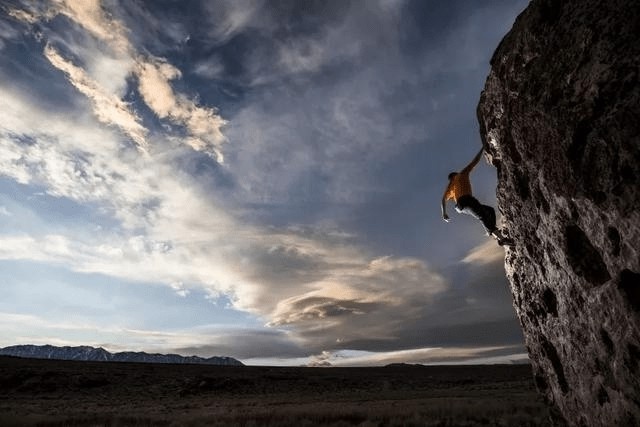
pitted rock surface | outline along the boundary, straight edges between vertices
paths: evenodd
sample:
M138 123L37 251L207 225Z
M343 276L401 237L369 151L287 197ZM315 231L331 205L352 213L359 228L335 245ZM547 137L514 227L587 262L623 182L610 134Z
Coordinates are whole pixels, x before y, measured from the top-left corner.
M497 200L507 232L517 242L515 247L506 249L505 264L516 310L525 334L527 347L533 363L537 387L570 425L640 425L640 2L615 0L533 0L500 44L491 61L491 70L478 106L480 129L487 156L498 172Z

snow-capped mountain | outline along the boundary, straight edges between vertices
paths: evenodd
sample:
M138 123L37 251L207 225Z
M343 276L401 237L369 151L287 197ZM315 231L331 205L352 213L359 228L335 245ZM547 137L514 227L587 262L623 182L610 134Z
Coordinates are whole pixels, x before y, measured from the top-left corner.
M126 352L112 353L102 348L97 348L86 346L68 347L70 346L60 347L48 345L36 346L38 345L17 345L3 348L0 348L0 355L28 358L68 360L91 361L133 362L150 363L193 364L199 364L233 366L243 366L242 362L230 357L220 357L216 356L208 358L203 358L196 356L189 356L187 357L175 354L151 354L143 352Z

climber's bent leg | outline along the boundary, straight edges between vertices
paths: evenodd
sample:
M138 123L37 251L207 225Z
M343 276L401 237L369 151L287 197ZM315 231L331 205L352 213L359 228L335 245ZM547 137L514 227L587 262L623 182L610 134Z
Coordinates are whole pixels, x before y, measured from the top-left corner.
M496 230L496 216L494 208L490 206L486 205L482 205L484 212L484 214L481 219L483 225L489 234L490 234Z
M491 206L483 205L474 197L470 195L459 197L456 204L456 209L458 212L467 214L479 219L482 223L487 233L490 234L496 230L496 218L495 211Z

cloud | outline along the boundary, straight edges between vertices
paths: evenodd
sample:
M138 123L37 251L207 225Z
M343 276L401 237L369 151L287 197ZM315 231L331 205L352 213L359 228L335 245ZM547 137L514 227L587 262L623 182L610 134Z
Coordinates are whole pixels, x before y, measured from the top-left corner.
M318 355L311 356L307 366L312 367L329 367L333 366L329 359L331 359L332 355L329 351L324 351Z
M200 341L194 341L189 345L171 347L172 351L182 354L193 354L208 356L224 354L232 355L244 361L250 359L252 364L260 364L259 360L266 358L277 358L288 364L298 364L296 360L307 357L308 351L299 342L294 333L280 329L236 328L229 328L214 330L204 329L198 331L202 334Z
M504 249L496 244L496 242L492 239L487 239L487 241L472 249L462 260L462 262L482 265L491 264L505 260L504 259Z
M5 45L5 41L16 39L20 33L16 29L7 22L3 21L0 21L0 50L4 49Z
M46 6L44 5L31 3L33 4L27 4L25 9L15 8L4 6L3 8L7 13L8 15L17 20L29 24L33 24L39 21L41 16L45 15Z
M372 260L367 263L354 261L349 264L333 270L331 276L311 285L312 290L280 301L271 316L271 326L292 326L310 348L327 350L337 348L349 348L357 342L372 348L384 341L397 341L402 339L404 329L418 321L425 306L431 306L436 296L446 290L447 285L444 279L432 271L420 260L407 258L397 259L386 257Z
M173 282L168 285L173 289L174 289L177 295L184 298L190 294L189 290L185 288L184 283L180 282Z
M382 366L394 363L425 364L451 364L522 363L528 361L527 353L521 353L521 348L510 346L495 346L493 347L448 347L420 348L404 350L381 352L353 351L349 350L330 352L323 352L310 358L309 366Z
M86 0L82 1L64 0L57 3L58 8L57 12L65 15L77 24L84 28L95 37L103 41L109 45L119 54L127 54L133 50L128 41L126 28L118 21L109 17L102 5L100 0Z
M289 326L296 330L296 335L307 341L320 330L326 330L334 341L338 330L343 341L359 339L368 334L378 337L389 332L385 328L388 318L394 317L393 310L402 309L406 321L410 313L407 300L415 283L405 283L398 288L394 278L414 276L416 281L427 280L428 270L422 265L410 266L414 261L404 260L393 261L395 266L379 267L380 260L374 260L366 267L361 260L347 261L338 257L328 260L324 274L332 277L330 282L292 282L284 286L267 278L254 280L229 267L235 259L242 257L242 252L234 253L232 259L215 261L221 254L209 249L203 255L198 245L151 240L147 237L137 236L128 240L125 244L97 242L94 235L93 241L82 241L78 235L73 239L60 235L27 236L0 236L0 259L25 259L59 264L80 272L100 273L129 280L165 282L183 296L188 292L180 278L200 287L234 295L234 306L271 319L270 327ZM412 305L420 304L431 293L437 293L442 283L434 283L431 288L413 295ZM317 287L316 291L294 297L300 286ZM318 246L321 253L322 243L307 241L302 243ZM275 236L266 234L260 238L267 240L276 240ZM378 318L382 321L383 326L377 326ZM269 264L262 264L262 268L270 268ZM367 318L358 321L358 316ZM326 345L325 340L317 345Z
M148 147L146 139L147 131L143 126L139 117L130 111L129 106L118 97L105 91L94 81L90 78L82 68L76 66L62 57L56 49L47 44L44 51L45 56L53 66L64 72L74 87L92 101L94 108L94 113L100 122L110 125L116 125L126 133L142 151L147 151Z
M365 302L357 300L340 299L321 297L294 297L292 301L282 301L289 306L285 309L281 306L274 319L270 324L275 326L294 325L306 322L314 322L314 327L318 327L318 322L322 322L326 320L335 320L341 317L349 317L355 315L363 315L372 311L380 308L380 304L373 302Z
M420 54L415 59L412 52L403 53L401 43L401 3L388 6L397 8L393 14L374 3L364 9L333 3L323 10L324 19L320 25L300 34L286 25L298 16L289 10L261 32L283 34L279 37L255 37L256 41L242 57L241 70L232 76L219 76L220 81L227 79L249 86L260 84L260 88L247 92L247 102L229 120L231 124L226 132L229 142L227 159L240 184L242 200L247 202L283 204L301 200L324 207L331 203L358 204L389 190L388 181L373 181L371 165L382 165L414 144L425 144L430 135L430 116L423 106L424 100L440 96L434 91L421 85L440 70L422 70L419 65L432 59ZM216 62L225 64L224 54L216 54Z
M198 16L202 15L199 11L200 5L194 3L188 8L183 8L179 11L171 7L154 7L154 5L142 2L120 2L116 4L112 2L103 2L108 10L111 19L118 21L126 30L126 36L130 45L144 48L138 48L138 52L144 52L159 56L170 55L177 52L182 52L189 40L194 30L193 26L183 20L183 16L191 14Z
M214 57L199 61L195 64L193 71L195 74L208 79L214 79L220 77L224 74L224 66L220 59L215 57Z
M104 7L99 0L82 1L62 1L54 4L48 9L37 14L16 10L13 14L28 23L34 23L35 17L49 19L57 14L63 15L85 30L103 44L95 46L92 41L84 41L90 44L88 48L75 41L68 41L73 52L83 58L88 66L88 71L66 59L50 41L45 48L45 55L52 65L65 73L73 86L93 102L95 116L103 123L120 127L142 150L149 151L146 139L148 131L143 125L141 118L132 111L131 106L121 99L129 76L136 75L139 92L143 100L160 119L166 119L182 128L185 132L177 132L173 139L194 149L211 155L222 163L223 157L221 147L225 140L221 129L227 122L219 116L214 108L200 106L186 95L176 92L171 86L170 81L180 77L182 73L165 59L139 53L129 40L129 30ZM111 52L101 51L102 46L107 46Z
M223 163L223 157L221 147L225 139L220 129L227 123L211 108L204 108L197 105L185 96L174 92L169 82L181 76L180 70L160 58L152 58L139 62L136 74L139 82L139 90L142 97L147 104L156 114L160 118L168 118L174 123L185 127L187 134L180 139L197 151L202 151L214 155L219 162Z
M264 0L224 0L215 2L205 2L204 6L209 24L207 27L209 36L212 42L218 44L222 44L237 34L251 27L264 27L270 24L270 16L264 8Z
M144 223L145 206L161 195L153 182L155 171L150 171L146 168L154 162L125 149L117 134L92 122L91 114L86 112L44 111L33 104L34 100L23 96L6 86L0 87L3 96L0 100L0 108L7 113L0 128L0 151L4 154L0 162L2 174L24 184L42 185L50 195L67 198L80 202L105 202L105 209L128 226Z
M63 3L60 12L88 30L92 34L109 45L119 54L127 54L135 58L137 66L133 69L139 84L138 90L146 104L162 119L167 118L186 129L186 135L178 138L197 151L201 151L214 155L219 162L223 161L221 146L224 140L221 128L226 123L213 108L201 107L184 95L175 93L169 82L181 76L181 72L163 58L139 55L128 40L126 30L121 22L106 15L98 0L79 3L70 1Z

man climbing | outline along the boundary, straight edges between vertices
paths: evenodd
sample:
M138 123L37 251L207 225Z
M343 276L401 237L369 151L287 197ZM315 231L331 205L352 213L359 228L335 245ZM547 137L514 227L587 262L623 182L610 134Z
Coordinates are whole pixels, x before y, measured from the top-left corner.
M483 150L482 148L469 164L464 169L459 172L453 172L448 175L449 182L443 196L441 205L442 217L446 222L451 221L446 211L446 202L451 199L456 203L455 207L458 212L467 214L473 216L481 221L488 235L493 236L497 241L499 245L513 245L511 240L503 236L496 226L496 219L495 210L490 206L481 204L474 196L473 198L469 175L472 170L480 160Z

